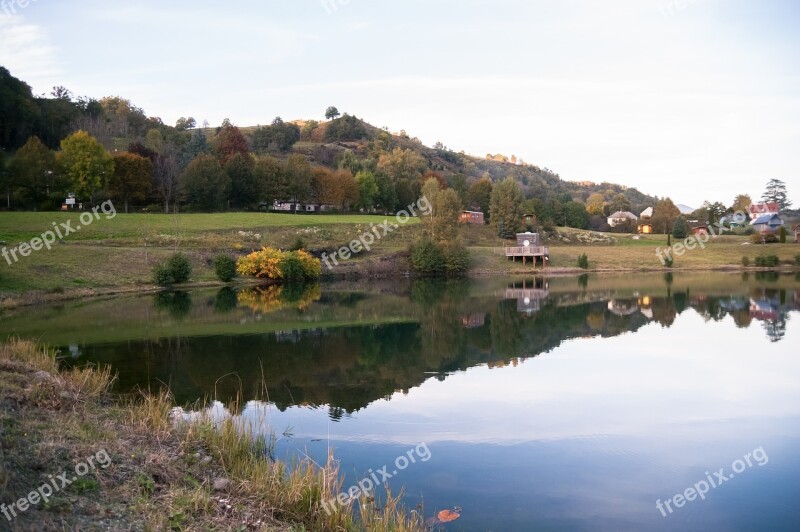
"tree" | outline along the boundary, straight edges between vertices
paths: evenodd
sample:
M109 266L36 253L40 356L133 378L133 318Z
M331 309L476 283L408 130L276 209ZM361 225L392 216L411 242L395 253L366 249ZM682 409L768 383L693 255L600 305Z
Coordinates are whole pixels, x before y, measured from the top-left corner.
M309 120L303 124L300 132L300 136L301 140L307 141L312 140L312 136L314 131L319 127L319 122L315 120Z
M338 183L334 172L326 168L318 167L313 170L312 183L312 192L317 202L321 205L340 205L340 192L338 188Z
M312 173L312 169L307 159L302 154L292 154L288 158L285 164L284 174L286 186L285 191L290 198L296 203L301 203L306 201L311 195Z
M375 176L372 172L366 171L361 171L355 177L359 190L357 205L359 208L368 211L373 210L379 191L377 181Z
M230 186L230 180L217 159L209 155L200 155L190 163L180 176L181 195L184 201L194 210L207 212L212 211L224 210L228 201L228 197Z
M17 152L10 162L9 167L9 177L6 189L7 197L7 202L10 206L9 196L11 183L21 187L25 192L26 199L32 204L35 209L48 198L50 186L54 184L54 179L57 168L55 155L35 136L29 139Z
M777 203L781 211L791 208L792 202L788 200L786 186L783 181L776 179L771 179L767 184L765 192L762 197L763 202L773 202Z
M329 124L325 130L325 139L330 142L337 141L354 141L367 138L367 131L363 123L355 117L346 114L340 118L334 120Z
M379 173L376 177L376 180L378 188L378 194L376 200L376 205L383 210L383 212L387 214L394 211L398 203L398 199L395 185L392 181L390 177L383 173Z
M425 236L435 243L453 242L457 239L459 228L459 217L461 209L461 203L456 192L451 189L442 190L438 179L430 178L425 183L422 189L422 196L426 198L432 207L428 214L422 216Z
M624 194L620 193L615 195L611 203L611 210L614 212L629 212L631 208L631 204L629 199Z
M62 172L69 182L76 195L88 197L91 204L95 204L95 197L106 185L109 178L114 174L114 161L111 156L96 139L83 131L78 131L65 138L61 143L61 150L57 157L58 162Z
M587 205L586 209L589 214L595 216L603 216L604 212L605 200L603 195L599 193L593 193L587 200Z
M231 206L241 209L255 207L260 203L262 194L262 181L258 179L254 171L254 162L252 156L236 153L228 162L225 166L224 170L230 182L230 198Z
M725 214L727 210L725 206L720 202L716 202L712 203L708 201L705 201L702 208L706 210L707 216L707 222L713 224L719 221Z
M11 209L11 189L14 184L11 173L8 169L8 159L5 155L5 151L0 148L0 191L4 192L6 196L6 208Z
M742 212L747 213L749 208L752 204L752 200L750 196L746 194L740 194L735 197L731 210L735 213L738 212Z
M250 150L246 139L238 127L228 124L221 129L214 139L213 144L213 153L223 166L237 153L244 155L249 154Z
M589 224L589 214L583 204L575 201L572 201L564 204L564 214L567 226L580 229L587 229Z
M253 148L260 152L268 151L273 152L286 152L290 151L292 147L301 138L301 133L300 129L297 125L283 122L280 117L276 117L271 126L262 127L258 129L253 133L252 138Z
M467 194L467 206L471 209L476 209L484 213L487 222L491 221L490 207L492 198L493 186L492 180L486 176L471 185Z
M179 131L184 131L196 128L196 120L192 117L187 118L182 117L177 120L175 128Z
M691 230L686 220L683 216L678 216L676 220L672 229L672 236L677 239L683 239L687 238L691 231Z
M283 170L280 163L272 157L256 157L253 171L255 178L259 184L260 200L271 206L278 199L285 199L286 195L284 175Z
M490 213L492 226L496 228L499 236L503 238L512 238L519 230L522 220L521 204L524 199L518 183L518 182L510 176L495 186L491 196Z
M392 152L382 155L379 159L377 169L390 177L395 181L404 180L418 180L427 166L425 159L410 149L404 149L397 147Z
M668 197L657 201L654 207L653 214L651 221L655 232L657 233L664 234L668 233L674 225L676 220L680 215L680 211Z
M162 151L156 154L154 166L155 188L160 198L164 203L165 213L170 213L170 205L174 199L179 187L179 177L180 171L177 157L173 145L166 145Z
M358 184L353 174L345 170L338 170L335 174L340 192L340 202L342 210L350 210L357 202L359 198L359 189Z
M152 187L152 183L154 168L151 160L143 156L127 152L114 154L114 172L108 183L109 191L113 199L121 200L124 205L124 212L128 213L130 201L138 201L145 200Z
M332 120L340 116L340 113L336 107L332 106L331 106L326 109L325 115L325 119Z

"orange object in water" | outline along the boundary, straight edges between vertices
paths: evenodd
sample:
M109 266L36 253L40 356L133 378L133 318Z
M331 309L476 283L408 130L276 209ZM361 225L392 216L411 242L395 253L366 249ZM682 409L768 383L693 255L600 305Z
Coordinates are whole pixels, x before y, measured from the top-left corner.
M437 520L442 523L445 523L454 521L460 517L460 513L452 510L441 510L437 515Z

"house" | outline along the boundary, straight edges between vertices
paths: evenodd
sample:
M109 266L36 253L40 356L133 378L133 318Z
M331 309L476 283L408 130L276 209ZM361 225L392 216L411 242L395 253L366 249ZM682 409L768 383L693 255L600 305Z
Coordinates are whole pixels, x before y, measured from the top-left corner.
M687 222L693 235L709 235L709 228L707 223L701 221L695 220L691 220Z
M477 211L472 211L464 210L461 214L460 219L460 223L466 224L485 225L485 220L484 213Z
M276 200L271 209L276 212L305 213L312 214L331 211L336 209L336 207L331 205L323 205L311 203L304 203L284 201L278 201ZM263 211L269 210L267 204L262 204L259 208Z
M634 213L628 212L619 211L614 213L608 217L608 225L612 228L625 223L629 221L636 221L639 219Z
M505 256L515 261L517 257L521 257L524 265L528 257L532 258L534 266L541 260L542 266L545 266L549 260L549 251L547 247L542 245L541 237L538 233L527 232L516 234L516 246L510 247L505 247Z
M522 216L522 220L523 226L528 227L533 226L536 221L536 216L533 214L525 214Z
M751 204L748 208L748 213L752 221L762 216L767 215L779 214L780 209L779 205L775 202L763 202Z
M652 218L653 214L653 209L654 208L650 207L644 210L640 215L641 222L638 226L638 230L639 234L652 234L653 232Z
M765 214L755 219L754 219L751 225L756 232L762 234L774 234L785 224L778 214Z

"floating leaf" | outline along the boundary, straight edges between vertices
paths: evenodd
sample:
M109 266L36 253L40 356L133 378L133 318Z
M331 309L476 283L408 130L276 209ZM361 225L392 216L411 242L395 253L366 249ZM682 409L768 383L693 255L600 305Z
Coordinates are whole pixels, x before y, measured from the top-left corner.
M446 523L454 521L460 517L460 513L456 511L447 509L449 510L443 510L439 512L436 517L438 522L442 523Z

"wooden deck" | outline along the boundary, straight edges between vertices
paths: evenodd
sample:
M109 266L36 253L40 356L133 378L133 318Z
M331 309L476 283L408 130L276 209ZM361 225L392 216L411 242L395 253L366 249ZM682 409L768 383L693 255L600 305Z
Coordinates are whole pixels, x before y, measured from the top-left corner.
M523 264L526 263L528 258L531 258L534 265L541 261L542 265L546 266L549 259L549 249L545 246L516 246L514 247L505 247L505 256L515 261L518 258L522 258Z

